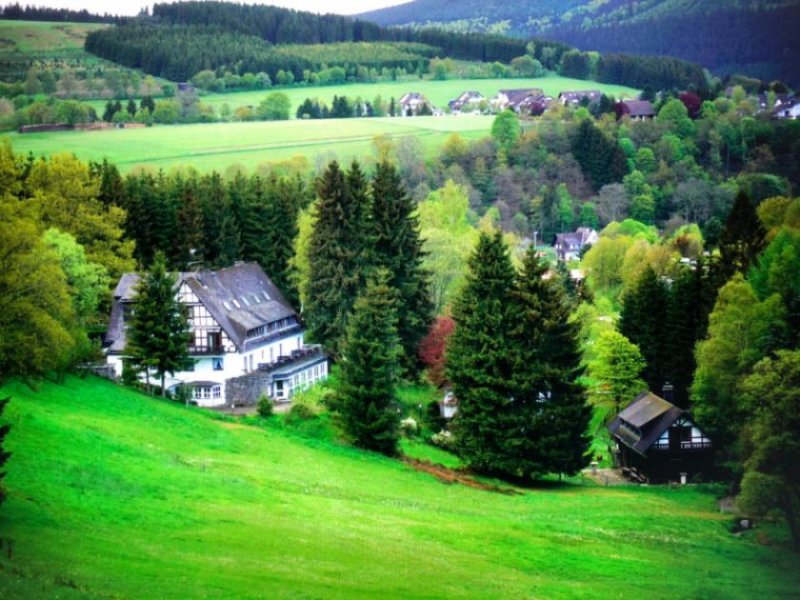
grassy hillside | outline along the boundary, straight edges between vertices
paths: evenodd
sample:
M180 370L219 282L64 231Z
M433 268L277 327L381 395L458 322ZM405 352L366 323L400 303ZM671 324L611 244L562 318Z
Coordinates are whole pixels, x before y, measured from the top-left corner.
M89 32L108 26L101 24L40 22L0 20L0 56L4 56L8 53L17 53L52 58L82 58L97 59L84 52L83 48L85 39Z
M49 64L58 60L60 65L87 65L105 62L84 51L84 41L89 32L105 27L100 24L60 23L0 20L0 79L7 81L23 79L26 71L32 63Z
M317 159L327 161L334 158L344 161L369 156L373 151L373 138L377 135L389 135L396 141L405 136L413 135L420 138L429 156L433 156L452 132L458 132L467 139L488 135L493 117L464 116L449 118L434 117L353 119L336 120L228 123L169 126L156 126L152 128L87 132L64 132L25 134L12 133L2 137L10 138L15 152L22 154L47 155L57 152L71 152L86 160L102 160L105 156L124 172L141 165L156 168L167 168L175 166L190 166L202 171L223 171L232 164L255 170L261 163L281 161L304 155L312 168Z
M513 496L442 483L397 461L355 450L320 437L305 437L276 418L266 429L211 418L207 413L143 397L103 381L68 379L64 386L44 383L37 392L17 383L2 390L15 398L6 410L13 427L8 443L14 454L8 465L9 498L0 511L4 544L13 539L13 552L0 557L0 598L292 598L353 597L598 598L640 596L651 598L779 598L797 593L799 558L777 547L758 545L752 538L731 536L712 496L697 488L608 488L574 485L526 490Z

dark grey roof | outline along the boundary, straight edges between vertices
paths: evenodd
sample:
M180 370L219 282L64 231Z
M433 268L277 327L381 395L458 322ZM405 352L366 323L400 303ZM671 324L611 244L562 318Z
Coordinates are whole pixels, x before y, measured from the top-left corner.
M650 101L644 100L627 100L622 102L626 109L626 113L632 117L649 117L655 115L655 111Z
M218 271L204 271L185 275L184 280L239 349L243 349L247 331L284 318L297 315L294 310L257 263L241 263Z
M246 334L249 330L289 317L297 317L296 312L257 263L238 263L233 266L215 271L184 272L178 274L178 285L186 283L238 348L242 350L245 345ZM123 305L135 300L135 288L140 277L134 273L125 273L115 288L111 315L106 340L110 353L123 352L125 345L125 337L123 317Z
M611 435L630 448L643 456L656 440L679 418L684 414L683 410L654 394L648 391L640 394L629 406L619 413L609 425L608 429Z
M507 96L510 105L519 105L529 98L531 102L539 98L543 94L541 89L534 88L532 89L512 89L500 90L498 94L503 94Z

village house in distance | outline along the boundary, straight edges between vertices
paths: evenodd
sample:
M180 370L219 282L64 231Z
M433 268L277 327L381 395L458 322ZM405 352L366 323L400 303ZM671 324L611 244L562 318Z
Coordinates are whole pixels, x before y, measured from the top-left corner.
M178 372L168 382L168 389L183 385L190 389L191 398L198 406L211 407L255 404L262 393L277 402L289 401L294 392L326 378L328 374L328 360L320 346L304 344L304 329L296 312L258 264L238 262L233 266L214 271L206 270L178 274L178 299L187 307L189 326L193 336L188 353L195 363L189 370ZM122 277L115 289L106 343L107 361L117 377L121 376L124 359L126 322L135 307L135 290L139 276L129 272Z

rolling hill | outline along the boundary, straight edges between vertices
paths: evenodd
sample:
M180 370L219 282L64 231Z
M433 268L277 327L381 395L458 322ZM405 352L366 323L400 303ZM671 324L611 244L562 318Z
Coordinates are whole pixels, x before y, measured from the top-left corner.
M729 517L719 513L714 496L700 487L608 487L578 482L503 493L444 483L404 463L348 447L333 437L324 415L307 420L273 417L268 424L219 418L210 413L147 397L98 379L68 378L63 384L41 383L36 390L15 382L0 391L13 397L4 415L13 426L5 444L14 453L6 466L8 498L0 509L3 550L0 554L0 597L7 598L434 598L601 598L645 595L649 598L772 598L793 596L797 589L798 557L779 547L759 544L755 536L735 537L728 531ZM766 526L757 530L763 541L786 534Z
M795 85L800 83L800 67L796 64L800 44L796 32L800 17L800 2L796 0L774 0L763 2L752 2L745 0L643 0L636 2L625 0L594 1L590 0L525 0L509 3L493 0L417 0L410 3L362 14L361 18L386 26L435 26L458 31L475 31L499 33L522 37L540 37L561 41L585 50L671 56L699 63L721 74L739 72L767 79L781 78Z

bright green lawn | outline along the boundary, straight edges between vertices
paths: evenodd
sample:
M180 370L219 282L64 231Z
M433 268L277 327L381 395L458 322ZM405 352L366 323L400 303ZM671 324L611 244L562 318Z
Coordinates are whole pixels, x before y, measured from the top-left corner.
M727 530L729 518L717 512L714 497L697 488L609 488L569 485L528 490L514 497L441 483L398 462L317 438L303 438L276 419L265 429L214 419L207 413L151 399L98 380L69 379L64 387L45 383L37 393L20 384L4 389L14 397L6 412L13 427L7 443L13 453L6 481L10 496L0 511L2 538L14 540L12 559L0 553L0 598L409 598L610 598L775 598L795 596L799 585L800 559L780 547L759 545L751 538L734 538Z
M488 135L493 117L458 116L451 117L384 118L306 121L227 123L169 126L155 126L150 128L86 132L80 131L25 134L12 133L2 136L10 139L15 151L20 154L48 155L59 152L70 152L85 160L100 160L106 157L125 172L139 165L161 168L177 166L191 166L203 171L223 171L232 164L254 169L261 163L285 160L300 155L308 158L312 167L317 160L336 158L345 161L373 154L373 137L385 133L396 140L409 135L420 137L428 156L432 156L452 132L458 132L465 138L472 139Z

